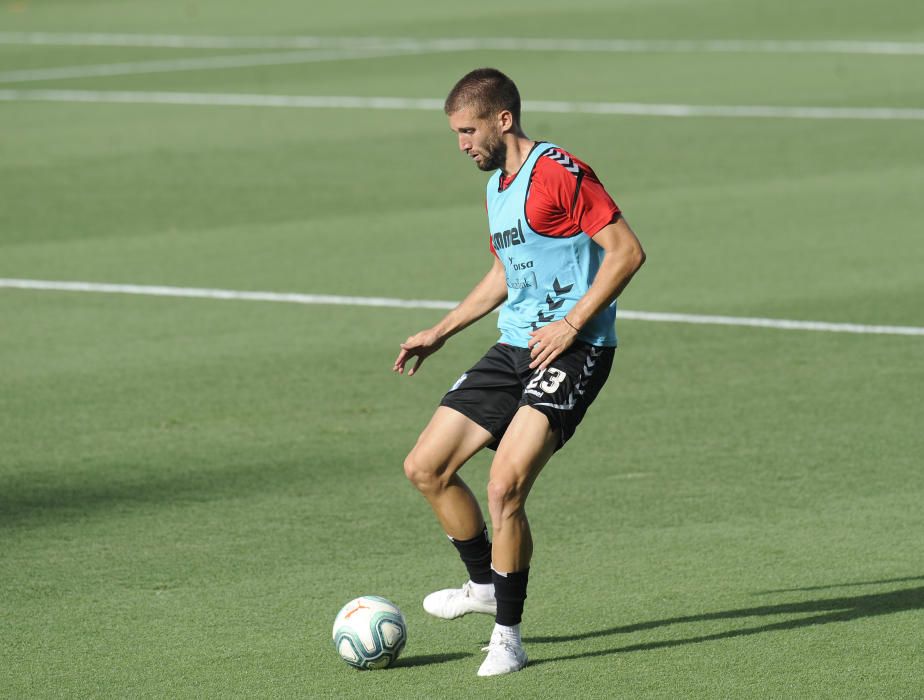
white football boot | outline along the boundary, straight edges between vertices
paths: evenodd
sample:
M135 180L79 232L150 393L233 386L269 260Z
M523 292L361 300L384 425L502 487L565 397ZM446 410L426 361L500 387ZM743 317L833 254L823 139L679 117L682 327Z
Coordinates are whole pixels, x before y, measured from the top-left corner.
M483 648L488 654L478 671L477 675L482 677L500 675L518 671L525 667L527 663L527 656L522 644L519 632L519 626L502 628L500 625L496 625L490 641L489 646Z
M460 589L445 589L427 595L423 601L423 607L429 614L445 619L455 619L471 612L496 615L496 600L493 596L493 585L477 586L468 580ZM490 593L490 597L485 597L478 588L487 589Z

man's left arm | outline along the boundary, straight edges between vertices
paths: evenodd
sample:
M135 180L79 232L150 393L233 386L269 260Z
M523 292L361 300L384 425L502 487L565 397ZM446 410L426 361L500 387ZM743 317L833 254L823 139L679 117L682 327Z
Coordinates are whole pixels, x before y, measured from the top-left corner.
M604 258L589 289L563 319L546 325L531 333L529 344L532 360L530 368L544 369L557 357L573 344L584 325L598 313L611 304L625 288L646 259L645 253L638 239L621 214L617 219L596 233L592 240L604 249Z

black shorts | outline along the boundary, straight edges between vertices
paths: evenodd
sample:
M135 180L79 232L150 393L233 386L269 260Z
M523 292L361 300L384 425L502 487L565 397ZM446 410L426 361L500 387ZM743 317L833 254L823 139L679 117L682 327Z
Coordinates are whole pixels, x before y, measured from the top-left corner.
M530 369L530 350L499 343L493 346L475 366L463 374L443 398L440 405L454 409L489 431L496 438L489 448L496 449L515 413L521 406L528 405L545 414L552 429L559 432L559 449L571 437L608 377L616 348L595 346L579 341L570 347L544 370Z

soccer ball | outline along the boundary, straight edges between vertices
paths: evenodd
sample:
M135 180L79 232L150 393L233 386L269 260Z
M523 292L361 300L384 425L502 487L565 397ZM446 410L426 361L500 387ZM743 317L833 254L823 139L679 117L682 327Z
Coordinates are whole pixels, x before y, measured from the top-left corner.
M337 615L333 627L333 642L337 651L346 663L358 669L368 670L385 668L396 660L405 646L407 635L405 619L399 608L386 599L378 596L364 596L355 599L346 604Z

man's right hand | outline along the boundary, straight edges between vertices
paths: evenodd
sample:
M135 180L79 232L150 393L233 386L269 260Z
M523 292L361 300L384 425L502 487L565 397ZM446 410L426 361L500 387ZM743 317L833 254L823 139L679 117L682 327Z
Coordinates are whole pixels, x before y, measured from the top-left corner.
M408 338L405 342L400 344L401 349L393 365L393 371L400 374L404 373L405 365L409 359L416 357L416 362L413 367L409 369L408 376L413 376L426 358L441 348L445 342L445 338L440 337L438 333L431 328L420 332Z

